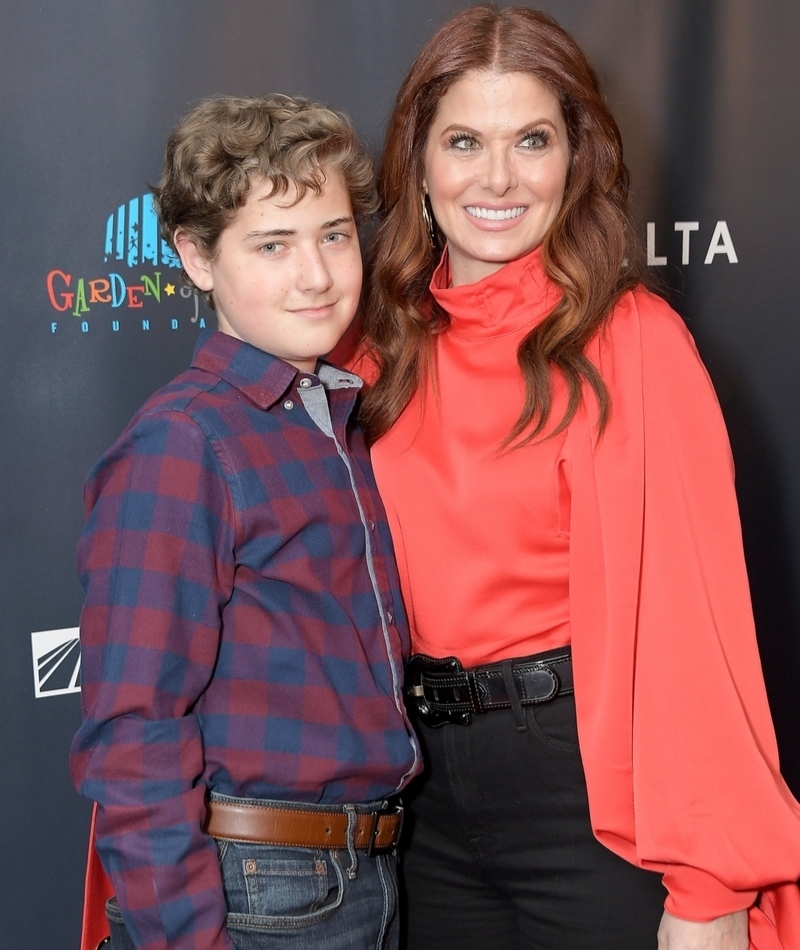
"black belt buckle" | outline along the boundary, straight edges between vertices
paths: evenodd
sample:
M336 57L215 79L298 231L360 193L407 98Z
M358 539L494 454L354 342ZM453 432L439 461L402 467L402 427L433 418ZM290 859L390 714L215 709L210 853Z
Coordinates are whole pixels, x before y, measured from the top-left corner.
M422 681L424 673L445 674L458 674L464 672L461 662L455 657L436 658L421 654L414 654L409 661L406 674L406 694L419 719L426 725L432 728L438 728L448 723L470 725L472 717L470 711L436 709L432 708L425 694L425 688Z

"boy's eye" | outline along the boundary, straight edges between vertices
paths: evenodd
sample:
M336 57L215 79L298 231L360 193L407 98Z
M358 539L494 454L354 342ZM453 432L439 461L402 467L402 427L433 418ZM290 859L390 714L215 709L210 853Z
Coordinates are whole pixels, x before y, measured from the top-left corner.
M467 152L476 148L478 143L475 137L467 133L456 133L451 135L448 141L449 147L457 151Z
M260 245L259 250L265 254L268 255L276 254L280 249L282 245L278 242L267 242L264 244Z
M343 232L332 232L324 236L324 242L330 244L334 244L339 243L345 240L349 236Z

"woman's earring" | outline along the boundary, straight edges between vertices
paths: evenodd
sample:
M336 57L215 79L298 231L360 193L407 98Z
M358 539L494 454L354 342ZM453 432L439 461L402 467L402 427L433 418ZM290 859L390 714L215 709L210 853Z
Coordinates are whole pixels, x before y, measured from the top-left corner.
M428 232L429 241L432 248L436 248L436 233L431 211L429 204L428 192L423 190L421 195L422 211L422 216Z

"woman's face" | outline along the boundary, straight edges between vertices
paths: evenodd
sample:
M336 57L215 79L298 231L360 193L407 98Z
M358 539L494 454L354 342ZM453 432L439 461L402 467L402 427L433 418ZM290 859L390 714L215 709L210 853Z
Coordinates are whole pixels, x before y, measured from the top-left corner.
M562 206L569 163L567 131L558 100L547 86L527 73L502 73L471 70L453 84L442 98L428 135L424 157L424 180L436 221L448 242L453 286L475 282L539 246Z

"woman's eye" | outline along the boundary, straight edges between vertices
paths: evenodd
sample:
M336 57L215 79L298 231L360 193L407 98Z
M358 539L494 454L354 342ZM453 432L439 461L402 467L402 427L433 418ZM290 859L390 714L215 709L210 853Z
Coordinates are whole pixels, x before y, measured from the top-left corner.
M524 136L520 143L524 148L533 149L538 149L546 147L550 141L550 135L548 131L544 129L540 129L531 131Z
M455 150L468 151L475 149L478 144L476 139L471 135L459 133L450 137L449 142L449 146Z

